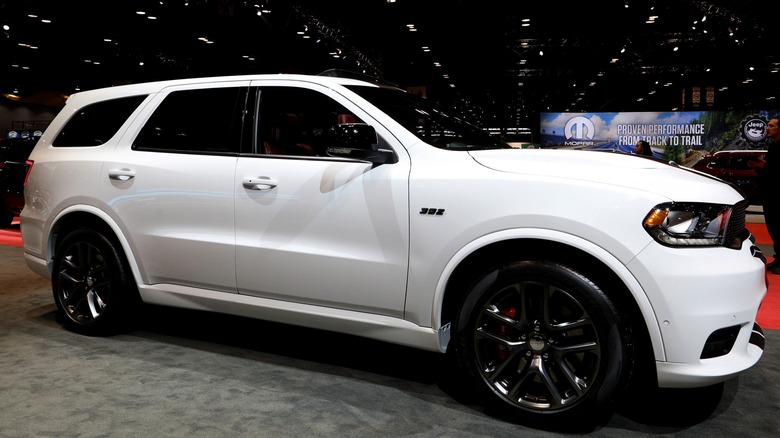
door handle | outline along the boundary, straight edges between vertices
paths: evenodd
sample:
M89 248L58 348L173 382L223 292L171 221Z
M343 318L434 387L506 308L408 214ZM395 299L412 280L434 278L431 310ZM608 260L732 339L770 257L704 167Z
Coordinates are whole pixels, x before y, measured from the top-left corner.
M130 169L126 168L122 168L120 169L113 169L108 171L108 175L110 179L115 180L122 181L126 181L131 179L135 177L135 172Z
M276 187L278 183L276 180L269 178L271 177L262 176L260 177L247 177L243 178L242 183L245 188L253 190L267 191L272 189Z

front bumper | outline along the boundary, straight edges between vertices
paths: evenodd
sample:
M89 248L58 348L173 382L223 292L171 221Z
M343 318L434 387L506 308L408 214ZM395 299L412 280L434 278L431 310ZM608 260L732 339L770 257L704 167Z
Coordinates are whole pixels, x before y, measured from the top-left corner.
M660 339L653 339L659 387L700 387L724 381L755 365L763 354L763 333L755 322L756 315L767 290L765 260L761 252L747 239L739 250L723 248L673 248L650 244L629 266L640 282L652 306L660 333Z

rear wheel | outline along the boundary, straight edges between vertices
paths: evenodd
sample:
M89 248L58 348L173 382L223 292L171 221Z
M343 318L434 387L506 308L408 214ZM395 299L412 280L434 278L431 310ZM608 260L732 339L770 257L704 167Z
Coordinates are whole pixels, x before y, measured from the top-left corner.
M126 328L138 306L138 295L121 249L106 236L97 231L89 229L81 229L72 232L65 237L58 246L55 253L52 280L53 295L61 318L68 326L82 332L92 334L110 334Z
M526 261L505 265L483 276L466 294L455 320L454 345L456 358L487 405L524 421L551 426L589 421L611 412L609 408L625 370L628 340L620 335L618 313L608 296L584 275L564 265L534 261Z

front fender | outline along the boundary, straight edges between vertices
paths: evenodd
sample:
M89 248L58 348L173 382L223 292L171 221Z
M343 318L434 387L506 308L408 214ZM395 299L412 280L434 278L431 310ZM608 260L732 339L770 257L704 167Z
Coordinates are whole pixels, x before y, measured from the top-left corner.
M491 245L507 241L528 239L541 240L569 246L591 255L615 274L623 283L633 298L643 317L651 340L656 358L662 360L664 356L663 339L650 302L647 295L631 271L615 256L589 241L573 235L554 230L537 228L523 228L504 230L486 235L472 241L460 249L448 262L438 278L433 296L432 313L432 328L439 330L445 323L442 312L449 280L461 264L471 255L478 251Z

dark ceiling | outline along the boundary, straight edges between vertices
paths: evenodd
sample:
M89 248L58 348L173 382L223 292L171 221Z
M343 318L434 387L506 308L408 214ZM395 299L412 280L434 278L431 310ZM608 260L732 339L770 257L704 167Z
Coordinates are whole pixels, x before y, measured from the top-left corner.
M73 1L19 0L0 2L0 23L9 27L0 34L0 93L14 93L32 103L34 96L60 94L123 83L197 76L289 72L316 74L330 68L361 71L405 87L424 89L427 97L459 108L464 114L485 126L507 127L533 124L542 111L663 111L701 109L777 109L780 92L780 55L777 50L780 9L778 1L606 0L597 2L420 0L359 0L337 1L307 0L225 0ZM692 102L693 87L701 87L701 103ZM710 88L715 101L707 103L703 97Z

